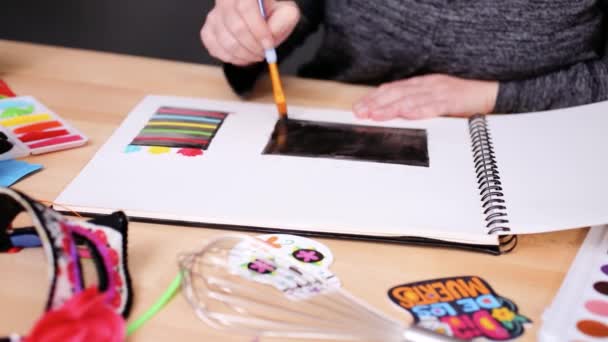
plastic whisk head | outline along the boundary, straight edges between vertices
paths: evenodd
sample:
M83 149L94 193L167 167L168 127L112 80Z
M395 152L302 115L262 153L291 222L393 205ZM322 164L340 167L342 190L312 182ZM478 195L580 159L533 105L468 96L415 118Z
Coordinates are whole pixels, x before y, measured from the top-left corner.
M402 341L404 326L372 308L336 286L331 278L327 278L312 265L305 264L278 252L270 245L257 239L238 235L228 235L214 239L198 251L181 255L179 263L183 274L183 293L199 317L208 324L216 328L253 336L324 339L384 341Z

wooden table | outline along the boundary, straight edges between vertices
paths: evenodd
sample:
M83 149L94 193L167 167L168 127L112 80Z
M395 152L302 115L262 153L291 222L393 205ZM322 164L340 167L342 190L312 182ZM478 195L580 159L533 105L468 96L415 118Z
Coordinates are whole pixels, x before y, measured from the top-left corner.
M33 95L92 138L87 147L30 158L26 161L43 164L45 169L20 183L15 187L39 199L53 200L68 183L90 159L132 108L147 94L159 94L237 100L225 82L221 71L217 67L20 43L0 40L0 75L19 95ZM452 250L322 239L334 252L335 262L331 269L341 278L344 288L397 319L409 320L408 315L389 301L386 292L390 287L409 282L450 276L477 275L488 281L498 293L515 301L519 306L520 312L533 320L532 328L524 333L523 340L532 341L541 322L541 315L556 293L587 230L582 229L546 234L521 236L518 248L510 254L499 257ZM210 237L223 231L136 223L131 223L129 243L130 268L134 283L135 301L131 318L137 317L157 299L177 273L176 256L178 252L198 248ZM0 333L20 332L25 334L40 315L47 289L46 263L41 250L34 249L11 255L0 255L0 269L3 275L0 290ZM249 341L249 338L214 331L198 320L185 300L180 295L164 310L136 333L131 340L150 341L178 339L182 341ZM348 109L355 100L367 92L368 88L335 83L291 78L286 78L285 87L291 104ZM255 92L254 101L271 102L268 82L263 82Z

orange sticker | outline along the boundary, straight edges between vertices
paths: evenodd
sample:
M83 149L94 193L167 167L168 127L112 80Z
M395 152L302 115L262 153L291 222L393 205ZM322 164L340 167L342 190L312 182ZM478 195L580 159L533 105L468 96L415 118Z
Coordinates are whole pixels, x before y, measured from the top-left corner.
M501 341L515 339L523 334L525 325L531 323L530 319L518 313L518 308L513 302L496 294L487 282L478 277L472 276L457 277L437 279L395 286L388 291L388 296L395 304L411 313L417 325L442 334L455 337L464 340L476 339L481 337L496 341Z

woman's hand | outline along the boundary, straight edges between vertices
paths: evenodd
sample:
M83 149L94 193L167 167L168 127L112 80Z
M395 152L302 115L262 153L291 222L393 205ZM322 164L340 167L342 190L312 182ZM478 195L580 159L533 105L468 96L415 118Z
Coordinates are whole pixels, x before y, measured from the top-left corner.
M484 114L492 112L495 105L498 89L498 82L463 79L446 75L434 74L392 82L382 85L355 104L354 109L355 114L358 118L382 121L396 118L419 119L441 116L454 116L467 117L476 114Z
M266 21L262 16L259 9L257 0L217 0L215 6L209 13L200 34L203 43L211 55L224 62L242 66L264 60L264 50L275 47L285 40L293 30L299 20L300 14L298 6L292 1L264 0L267 17Z

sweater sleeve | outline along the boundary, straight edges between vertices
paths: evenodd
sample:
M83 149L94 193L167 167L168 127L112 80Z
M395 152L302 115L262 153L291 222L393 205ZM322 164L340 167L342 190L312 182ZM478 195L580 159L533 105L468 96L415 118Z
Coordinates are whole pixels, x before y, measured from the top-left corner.
M603 44L599 50L599 55L597 59L578 63L564 69L529 79L500 82L494 113L512 113L538 111L568 107L602 101L608 99L608 0L603 0L600 5L604 13L604 27Z
M301 12L301 17L293 32L280 46L276 48L279 63L287 57L298 47L313 33L318 29L323 19L323 14L324 0L294 0ZM223 64L224 75L234 92L241 97L245 97L249 95L259 77L265 69L265 62L260 62L245 67L237 66L227 63Z

